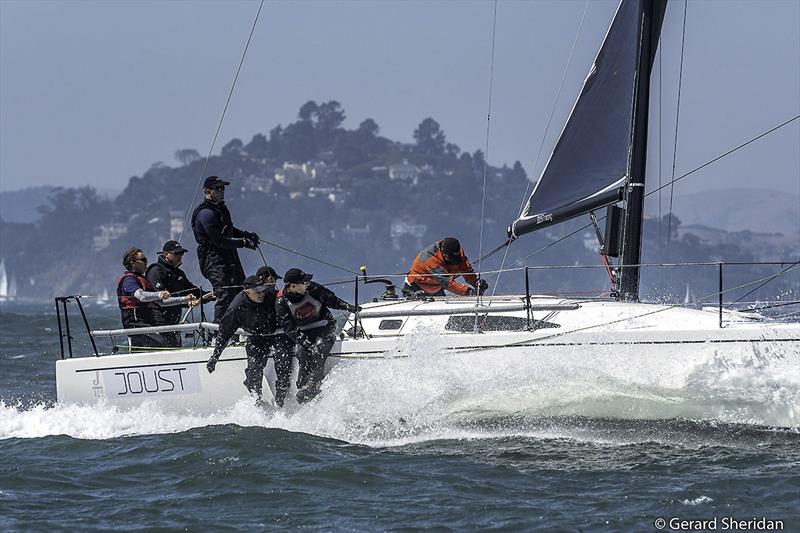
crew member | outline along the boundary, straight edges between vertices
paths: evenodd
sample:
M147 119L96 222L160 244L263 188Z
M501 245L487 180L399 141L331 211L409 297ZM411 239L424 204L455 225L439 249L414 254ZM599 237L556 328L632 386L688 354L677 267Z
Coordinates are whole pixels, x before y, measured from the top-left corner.
M278 279L282 279L271 266L266 265L261 267L257 270L256 275L262 279L262 282L270 288L276 288L277 282Z
M155 302L166 307L186 304L193 305L196 301L194 295L171 297L170 292L165 290L154 291L150 283L144 275L147 267L147 259L141 249L133 247L124 252L122 263L127 270L119 279L117 285L117 295L124 329L148 327L157 325L154 314ZM142 335L129 335L132 351L139 351L135 348L160 348L168 345L161 334L144 334Z
M213 296L213 292L204 294L202 290L189 281L184 271L180 268L184 255L187 251L176 240L169 240L163 246L157 262L152 264L147 268L146 277L153 289L159 291L167 291L174 295L180 295L185 296L190 294L199 299L204 297ZM168 325L179 324L184 306L174 306L166 307L156 302L156 306L153 310L156 325ZM169 347L181 347L181 336L179 332L166 332L161 334Z
M302 403L315 397L319 392L323 375L325 361L334 344L336 332L336 322L329 308L343 310L353 313L360 311L360 307L352 305L340 299L331 291L311 280L313 276L293 267L287 271L283 277L284 288L276 303L276 308L278 320L287 336L295 343L299 366L297 401Z
M481 294L488 288L488 283L484 279L479 280L469 260L463 252L459 241L451 236L429 246L420 252L414 261L407 275L402 292L407 297L412 297L420 293L429 296L445 296L445 290L463 296ZM455 280L460 274L469 285Z
M238 328L244 329L248 334L245 346L247 357L247 364L244 383L250 393L256 396L257 405L263 404L262 393L264 369L270 356L274 357L277 380L275 397L276 405L281 407L288 392L291 374L291 344L286 335L280 331L276 317L276 291L266 286L258 276L249 276L243 281L244 290L237 295L231 303L221 321L215 349L207 364L208 372L214 372L217 363L225 347Z
M214 322L219 323L232 300L240 291L245 275L237 252L238 248L256 249L260 241L257 234L239 229L233 225L230 213L224 201L225 187L230 184L216 176L209 176L204 182L205 199L194 211L191 218L192 229L198 245L197 251L200 268L204 277L210 281L217 299L214 309Z

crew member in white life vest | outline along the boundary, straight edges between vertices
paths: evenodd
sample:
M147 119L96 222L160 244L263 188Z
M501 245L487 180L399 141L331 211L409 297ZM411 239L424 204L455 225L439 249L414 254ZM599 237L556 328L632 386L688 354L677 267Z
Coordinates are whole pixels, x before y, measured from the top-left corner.
M335 341L336 322L329 308L342 310L352 313L360 311L360 307L352 305L340 299L331 291L321 285L311 281L312 276L295 267L287 271L283 277L284 287L275 303L277 317L287 336L295 343L299 366L297 401L302 403L315 397L319 392L323 374L325 361Z

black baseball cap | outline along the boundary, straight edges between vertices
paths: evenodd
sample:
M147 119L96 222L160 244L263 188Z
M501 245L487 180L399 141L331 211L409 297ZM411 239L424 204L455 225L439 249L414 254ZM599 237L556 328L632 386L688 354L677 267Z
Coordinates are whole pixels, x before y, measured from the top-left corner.
M230 185L230 182L225 181L217 176L210 176L205 179L204 184L204 188L207 189L213 188L219 186L225 186Z
M312 279L313 275L304 273L302 270L295 268L290 268L284 275L283 279L285 284L290 284L307 282Z
M247 277L244 281L243 285L245 289L266 289L266 287L264 286L262 278L256 275L252 275Z
M267 265L260 267L257 271L255 275L263 279L270 277L277 279L282 279L282 277L276 273L276 271L271 267Z
M455 238L449 237L441 241L441 247L442 251L445 255L452 256L457 256L460 254L461 248L460 242Z
M180 253L182 252L184 253L188 251L181 246L179 242L174 240L171 240L164 243L162 250L164 252Z

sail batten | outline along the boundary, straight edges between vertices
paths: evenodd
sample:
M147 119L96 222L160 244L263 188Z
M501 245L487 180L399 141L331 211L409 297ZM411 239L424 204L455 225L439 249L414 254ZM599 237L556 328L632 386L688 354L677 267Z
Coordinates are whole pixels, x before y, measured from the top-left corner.
M509 229L510 236L515 237L573 217L614 202L630 173L629 169L639 32L639 0L623 0L619 5L599 51L586 77L582 88L558 140L522 213Z

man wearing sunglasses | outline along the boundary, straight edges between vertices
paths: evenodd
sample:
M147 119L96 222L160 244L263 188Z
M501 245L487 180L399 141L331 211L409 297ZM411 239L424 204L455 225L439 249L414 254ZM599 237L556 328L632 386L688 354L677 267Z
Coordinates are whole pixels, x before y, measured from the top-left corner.
M312 275L293 267L285 273L283 280L285 285L275 305L278 320L287 336L295 343L299 366L297 401L301 403L312 399L319 393L324 371L325 361L333 346L336 334L336 321L329 308L343 310L352 313L360 311L360 307L352 305L338 298L333 292L319 284L311 281Z
M194 211L191 218L192 229L198 245L197 250L200 269L204 277L210 281L217 299L214 310L214 322L219 323L233 299L240 291L245 275L237 250L241 248L256 249L260 241L256 233L244 231L234 226L228 208L225 204L225 187L231 183L211 175L204 180L205 199Z
M122 263L126 271L119 279L117 285L117 297L124 329L148 327L157 325L154 314L156 302L164 307L186 305L192 305L195 301L194 296L190 294L185 296L172 296L168 290L155 290L145 276L148 261L142 250L136 247L131 247L123 255ZM145 350L149 348L161 348L167 345L163 334L145 334L143 335L128 335L131 342L132 352Z
M146 277L151 286L158 291L167 291L174 296L187 296L191 294L194 298L209 298L214 293L206 293L189 281L185 273L180 267L183 261L183 257L187 250L182 247L178 241L170 240L163 245L162 250L159 254L158 261L152 264L147 268ZM179 324L182 316L183 310L186 306L173 306L165 307L156 302L156 306L153 310L156 325L170 325ZM169 347L181 347L181 336L179 332L169 332L161 334Z
M248 334L246 344L247 364L244 383L250 393L256 396L256 403L261 406L264 369L269 358L273 356L277 375L275 399L277 407L282 407L289 388L291 372L291 345L287 337L279 330L275 311L276 291L264 285L262 279L257 276L249 276L243 281L244 290L235 297L221 321L215 349L207 364L208 373L213 373L225 347L238 328L245 330Z

